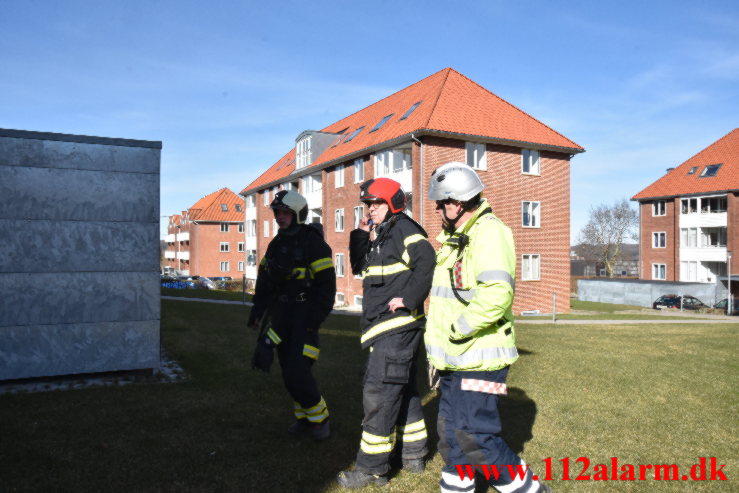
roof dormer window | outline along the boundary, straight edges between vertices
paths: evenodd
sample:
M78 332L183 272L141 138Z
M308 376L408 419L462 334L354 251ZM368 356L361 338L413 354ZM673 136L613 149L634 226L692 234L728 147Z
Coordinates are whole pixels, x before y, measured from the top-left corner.
M304 168L310 165L312 161L311 156L311 136L307 136L296 143L296 169Z

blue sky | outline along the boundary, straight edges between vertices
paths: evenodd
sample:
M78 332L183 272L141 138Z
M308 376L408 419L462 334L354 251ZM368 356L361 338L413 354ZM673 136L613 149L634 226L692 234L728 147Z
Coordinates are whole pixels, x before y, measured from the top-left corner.
M162 141L161 214L179 213L203 196L225 186L238 192L294 145L294 138L303 130L321 128L443 68L452 67L585 147L587 152L572 159L572 242L586 221L589 207L627 198L739 125L739 1L466 1L280 2L104 1L0 0L0 128L5 128Z

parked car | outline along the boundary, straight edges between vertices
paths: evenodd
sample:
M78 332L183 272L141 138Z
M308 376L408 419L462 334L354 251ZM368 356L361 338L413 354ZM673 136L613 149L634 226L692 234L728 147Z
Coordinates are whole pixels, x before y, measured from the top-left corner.
M667 295L663 295L653 302L653 309L663 309L670 308L681 309L681 299L682 301L682 308L689 310L697 310L703 308L708 308L708 306L698 299L689 295L681 296L674 294L669 294Z
M713 308L720 310L727 313L728 303L728 299L725 298L716 303ZM732 309L732 315L739 315L739 299L734 299Z

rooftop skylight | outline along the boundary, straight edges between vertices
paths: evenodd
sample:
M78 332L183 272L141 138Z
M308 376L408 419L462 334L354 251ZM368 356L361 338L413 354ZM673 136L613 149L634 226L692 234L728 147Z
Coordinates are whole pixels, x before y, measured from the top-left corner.
M399 120L403 120L407 118L421 103L423 101L419 101L414 104L408 110Z
M228 208L227 204L221 204L221 208L223 212L228 212Z
M346 143L347 143L354 139L361 131L364 127L365 126L363 126L358 128L343 142Z
M690 175L694 174L697 171L698 167L696 166L690 168L687 174Z
M393 113L383 117L370 131L370 133L375 131L381 128L393 115Z
M700 176L703 177L711 177L716 176L716 175L718 171L721 166L721 164L713 164L705 167Z

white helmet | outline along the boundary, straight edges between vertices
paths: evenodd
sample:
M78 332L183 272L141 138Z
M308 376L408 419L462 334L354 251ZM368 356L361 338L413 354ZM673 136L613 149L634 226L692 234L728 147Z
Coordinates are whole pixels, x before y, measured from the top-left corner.
M451 162L441 166L431 174L428 193L428 199L436 201L448 199L453 199L461 202L465 202L475 197L484 189L484 185L476 172L469 165L459 162Z
M308 205L306 200L303 196L296 192L283 190L278 192L270 205L273 210L278 209L288 210L294 213L298 224L304 224L306 220L308 212Z

